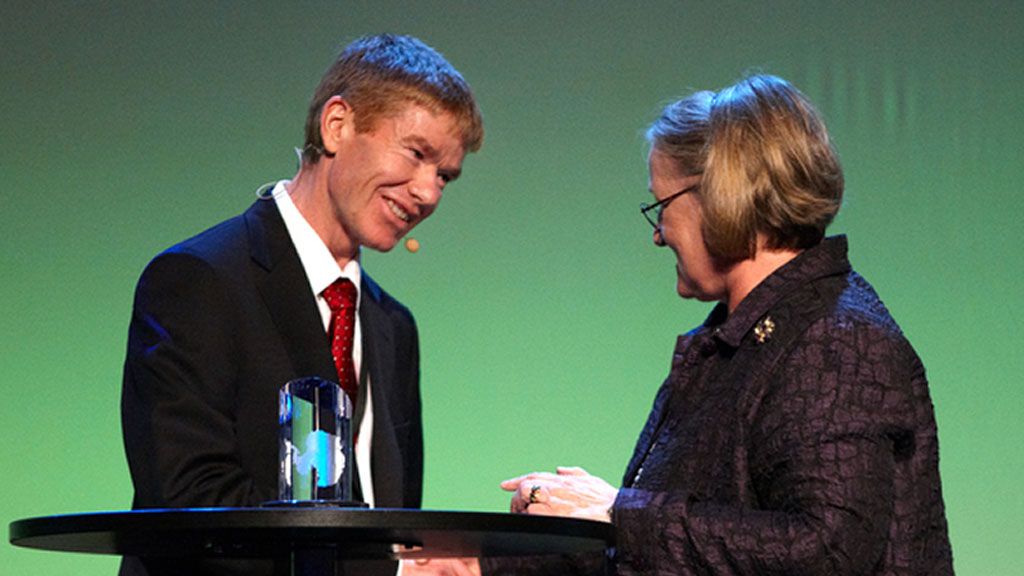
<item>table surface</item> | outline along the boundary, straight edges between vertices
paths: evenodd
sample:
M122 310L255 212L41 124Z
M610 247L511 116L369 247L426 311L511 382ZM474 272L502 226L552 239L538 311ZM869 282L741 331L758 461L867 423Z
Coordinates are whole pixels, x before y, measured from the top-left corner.
M615 530L608 523L577 519L495 513L394 509L358 509L327 507L303 508L216 508L160 509L72 514L22 519L10 523L10 540L13 545L48 550L141 556L183 556L272 558L286 555L298 549L330 548L341 558L380 559L404 559L432 557L537 555L600 551L613 544Z

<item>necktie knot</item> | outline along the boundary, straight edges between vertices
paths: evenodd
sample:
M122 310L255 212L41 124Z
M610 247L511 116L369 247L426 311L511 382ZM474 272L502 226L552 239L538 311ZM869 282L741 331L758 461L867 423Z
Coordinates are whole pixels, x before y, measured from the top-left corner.
M340 278L326 288L322 294L332 313L337 313L341 310L348 308L354 308L356 303L357 291L353 283L349 280L344 278Z

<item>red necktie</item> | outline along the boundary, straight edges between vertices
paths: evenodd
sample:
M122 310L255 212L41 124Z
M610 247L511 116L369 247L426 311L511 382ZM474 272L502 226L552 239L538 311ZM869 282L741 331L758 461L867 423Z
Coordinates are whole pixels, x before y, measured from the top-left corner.
M353 348L357 292L356 288L350 280L341 278L326 288L322 293L331 311L329 331L331 339L331 349L341 388L347 393L354 407L357 401L358 389L358 382L353 359Z

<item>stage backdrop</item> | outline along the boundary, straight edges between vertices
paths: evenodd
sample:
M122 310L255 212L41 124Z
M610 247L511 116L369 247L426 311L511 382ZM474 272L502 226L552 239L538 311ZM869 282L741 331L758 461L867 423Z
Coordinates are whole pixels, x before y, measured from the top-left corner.
M0 423L0 521L31 516L129 508L131 491L119 430L120 379L133 287L142 267L157 251L247 208L260 184L293 175L308 97L338 48L361 34L389 31L417 35L444 53L472 83L486 116L484 150L466 161L464 177L449 188L437 214L415 232L421 252L366 253L365 267L416 313L422 341L428 508L502 511L508 503L497 482L522 472L578 464L617 483L659 384L667 373L676 336L701 322L711 305L676 298L672 254L654 246L637 204L648 199L642 131L664 104L695 89L719 88L756 69L789 78L821 106L846 169L848 193L834 232L850 235L852 263L874 283L927 364L940 432L942 477L957 570L962 574L1019 574L1020 536L1024 532L1022 370L1022 150L1024 74L1022 2L441 2L8 2L0 19L0 359ZM2 545L0 563L3 574L112 575L115 558L39 552Z

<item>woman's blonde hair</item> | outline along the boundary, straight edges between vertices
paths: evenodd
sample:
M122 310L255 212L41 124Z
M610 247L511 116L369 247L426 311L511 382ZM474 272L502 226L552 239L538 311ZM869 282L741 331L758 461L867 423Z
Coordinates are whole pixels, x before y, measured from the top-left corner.
M806 249L818 243L840 207L844 185L842 170L823 123L814 107L802 93L781 78L755 74L715 94L700 92L667 106L648 131L648 138L654 148L676 159L683 174L703 174L699 192L703 219L703 238L711 255L725 259L742 259L752 257L756 251L759 234L764 237L767 249Z

